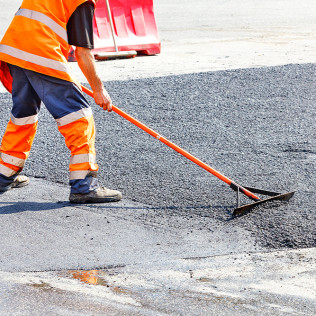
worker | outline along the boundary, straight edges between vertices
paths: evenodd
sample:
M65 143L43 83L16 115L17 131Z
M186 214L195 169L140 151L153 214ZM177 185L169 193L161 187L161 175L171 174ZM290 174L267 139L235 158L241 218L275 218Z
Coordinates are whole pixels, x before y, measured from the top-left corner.
M0 78L3 84L12 95L13 105L10 119L2 139L0 150L0 191L3 192L13 188L23 187L29 183L28 177L20 174L30 151L37 127L39 110L42 101L57 123L58 129L65 138L65 142L71 153L69 168L70 174L70 192L69 201L75 203L98 203L119 201L122 197L121 192L100 186L97 177L98 166L96 162L95 141L95 129L92 111L82 92L80 84L72 75L67 59L71 45L75 47L75 55L79 66L93 90L93 96L96 103L105 110L110 112L112 108L111 98L105 89L97 73L93 55L91 51L94 47L93 36L93 18L96 2L92 0L24 0L15 15L0 44Z

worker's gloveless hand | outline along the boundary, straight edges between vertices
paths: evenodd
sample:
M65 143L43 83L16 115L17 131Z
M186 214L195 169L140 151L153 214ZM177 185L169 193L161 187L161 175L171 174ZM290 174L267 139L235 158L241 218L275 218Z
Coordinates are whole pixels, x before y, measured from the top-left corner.
M110 97L103 85L103 84L97 73L93 55L90 49L82 47L76 47L75 53L78 64L83 73L87 79L93 91L93 96L96 103L105 110L111 113L112 109L112 102Z
M100 91L95 91L93 95L94 95L94 99L96 103L97 104L102 108L107 111L110 112L112 111L112 101L107 91L104 88Z

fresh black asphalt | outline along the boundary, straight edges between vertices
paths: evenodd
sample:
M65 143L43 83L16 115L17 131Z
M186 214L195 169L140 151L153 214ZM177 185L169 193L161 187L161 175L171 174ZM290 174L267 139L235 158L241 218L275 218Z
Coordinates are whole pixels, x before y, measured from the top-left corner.
M287 203L274 203L258 208L245 216L233 219L231 215L235 204L236 195L226 184L114 113L106 113L89 99L94 112L97 130L96 145L100 169L99 178L103 185L122 190L126 199L147 205L151 212L134 213L138 220L157 225L161 224L176 228L180 217L187 220L188 230L204 230L215 231L220 227L239 227L247 230L260 246L268 249L310 247L316 247L316 169L316 128L316 95L315 64L306 64L261 68L211 72L124 81L104 82L114 104L233 180L240 184L279 192L296 191L294 197ZM26 175L60 183L68 183L68 169L69 153L53 119L43 106L40 115L38 132L24 171ZM2 134L10 113L11 101L9 93L0 94L2 109L0 116Z

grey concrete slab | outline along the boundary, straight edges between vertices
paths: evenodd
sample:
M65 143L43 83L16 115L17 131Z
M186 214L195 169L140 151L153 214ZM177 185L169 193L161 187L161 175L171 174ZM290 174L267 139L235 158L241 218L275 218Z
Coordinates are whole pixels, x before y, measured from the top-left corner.
M314 38L316 30L316 9L314 0L304 0L299 2L295 0L264 0L246 0L242 1L234 0L207 0L189 1L178 0L172 1L158 0L154 2L156 19L162 46L162 54L152 57L134 58L131 63L129 60L113 61L106 63L98 63L98 69L102 72L104 80L119 80L154 77L158 76L243 68L274 66L296 63L315 63L316 44ZM75 64L74 69L80 78L84 80Z
M154 6L156 19L162 46L162 53L154 57L144 57L131 60L121 60L106 62L97 62L98 70L102 75L102 80L123 80L137 78L143 78L217 70L283 65L293 63L316 63L315 55L316 47L314 36L316 29L316 8L313 0L298 1L294 0L264 0L246 0L242 1L230 0L200 0L193 2L176 0L171 2L166 0L156 0ZM20 0L13 0L9 2L0 0L0 38L3 34L20 4ZM77 76L82 82L87 82L75 62L72 67Z
M249 232L227 225L219 224L216 230L205 229L192 231L192 225L206 225L208 218L191 217L189 226L187 218L176 217L177 225L168 226L169 218L160 218L161 224L148 220L144 222L143 218L155 217L163 212L169 212L162 209L138 203L125 199L121 202L102 205L79 205L75 206L67 201L69 189L65 186L53 183L40 179L31 179L31 183L28 187L18 190L12 190L1 195L0 208L0 235L2 241L0 247L1 256L0 261L2 271L44 271L74 269L92 269L110 266L134 264L138 262L164 260L172 258L184 257L188 255L188 248L192 256L201 256L231 252L259 250ZM244 241L238 243L236 238Z
M315 315L316 309L314 281L315 277L315 249L300 249L288 251L279 251L267 253L242 253L230 255L199 258L189 258L140 263L123 267L110 267L104 270L19 273L0 272L0 285L4 291L0 298L0 309L1 315L109 315L302 315Z

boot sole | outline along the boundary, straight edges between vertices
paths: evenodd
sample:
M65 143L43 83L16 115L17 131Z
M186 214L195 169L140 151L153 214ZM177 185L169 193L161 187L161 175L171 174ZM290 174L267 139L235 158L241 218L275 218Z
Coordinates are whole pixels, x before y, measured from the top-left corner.
M121 198L120 197L116 197L98 198L87 198L77 197L79 198L75 198L69 199L70 203L77 204L97 203L104 203L117 202L121 200Z
M13 183L9 185L4 187L0 187L0 192L5 192L11 189L16 188L20 188L28 185L29 184L29 180L22 182L13 182Z

